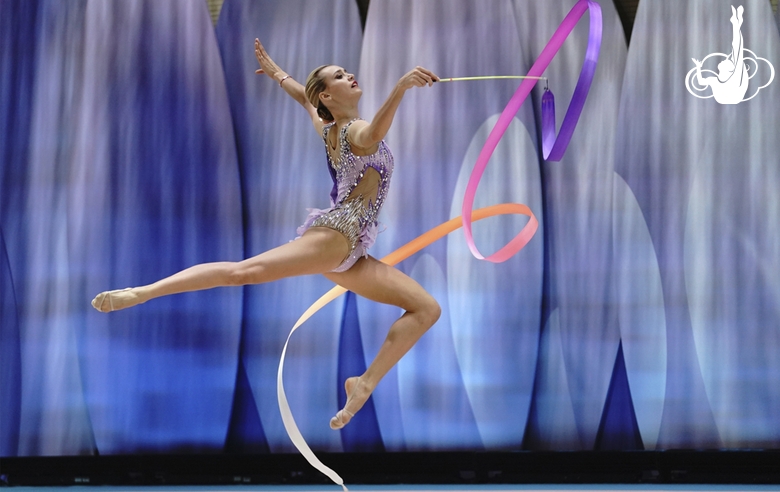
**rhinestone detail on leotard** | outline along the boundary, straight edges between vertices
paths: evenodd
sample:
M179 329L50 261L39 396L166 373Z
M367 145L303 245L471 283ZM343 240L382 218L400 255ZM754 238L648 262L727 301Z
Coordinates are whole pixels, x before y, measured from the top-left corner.
M339 157L336 162L327 150L327 139L328 133L335 123L330 123L323 127L322 135L326 148L327 161L334 181L334 189L331 195L331 207L325 210L311 209L306 221L297 231L300 237L309 227L316 226L327 227L338 231L344 235L350 245L350 252L343 262L333 272L344 271L351 267L361 256L367 256L366 250L374 243L377 234L379 213L388 193L394 163L392 154L384 141L379 142L376 153L365 156L354 155L347 137L347 129L357 118L352 120L341 128L339 139ZM373 168L379 175L375 199L366 203L363 196L349 197L360 183L369 167Z

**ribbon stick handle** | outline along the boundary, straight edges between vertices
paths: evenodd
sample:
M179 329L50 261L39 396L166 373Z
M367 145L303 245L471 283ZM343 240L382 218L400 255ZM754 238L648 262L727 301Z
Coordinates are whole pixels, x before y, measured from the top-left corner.
M535 85L585 12L590 11L590 28L585 60L559 135L555 137L554 103L550 92L547 102L547 118L543 115L543 155L545 159L556 161L561 159L570 141L582 110L594 76L600 49L602 33L602 19L600 6L594 0L579 0L570 11L529 71L528 76L533 78L524 79L505 108L490 133L480 153L467 185L462 206L463 229L468 247L476 258L498 263L508 260L528 243L538 224L529 221L516 237L494 254L484 258L475 245L471 228L473 206L477 188L489 160L512 120Z

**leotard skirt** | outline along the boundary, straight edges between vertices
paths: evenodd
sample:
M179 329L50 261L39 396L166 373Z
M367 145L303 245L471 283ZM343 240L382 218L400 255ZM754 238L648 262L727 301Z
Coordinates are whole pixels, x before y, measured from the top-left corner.
M367 250L376 240L378 225L368 219L369 211L364 202L362 197L358 196L328 209L309 209L309 214L304 224L297 229L298 237L302 236L310 227L326 227L340 232L348 241L350 248L349 253L339 266L331 272L344 272L353 266L360 257L368 256Z

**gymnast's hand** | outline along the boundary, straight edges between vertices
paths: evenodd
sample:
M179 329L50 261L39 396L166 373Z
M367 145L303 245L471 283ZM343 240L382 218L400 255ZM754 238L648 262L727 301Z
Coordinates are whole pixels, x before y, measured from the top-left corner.
M261 68L255 71L256 74L262 74L264 73L278 82L287 75L284 71L280 69L267 53L265 49L257 37L254 44L255 54Z
M397 83L399 88L405 90L414 87L432 86L434 82L438 81L439 77L429 70L419 66L405 74Z

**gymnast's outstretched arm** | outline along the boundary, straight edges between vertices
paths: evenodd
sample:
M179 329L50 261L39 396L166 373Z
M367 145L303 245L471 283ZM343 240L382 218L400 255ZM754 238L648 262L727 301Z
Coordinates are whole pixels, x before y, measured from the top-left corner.
M372 148L384 138L392 123L398 107L406 91L413 87L422 87L426 85L430 86L439 79L433 72L418 66L399 79L386 100L379 109L371 123L357 122L350 127L348 135L351 143L360 148L367 149Z
M278 82L287 93L307 110L318 135L321 135L324 124L320 118L315 107L306 99L304 86L295 80L280 68L270 57L267 53L261 42L256 37L255 42L255 54L261 68L255 71L259 74L264 73Z

